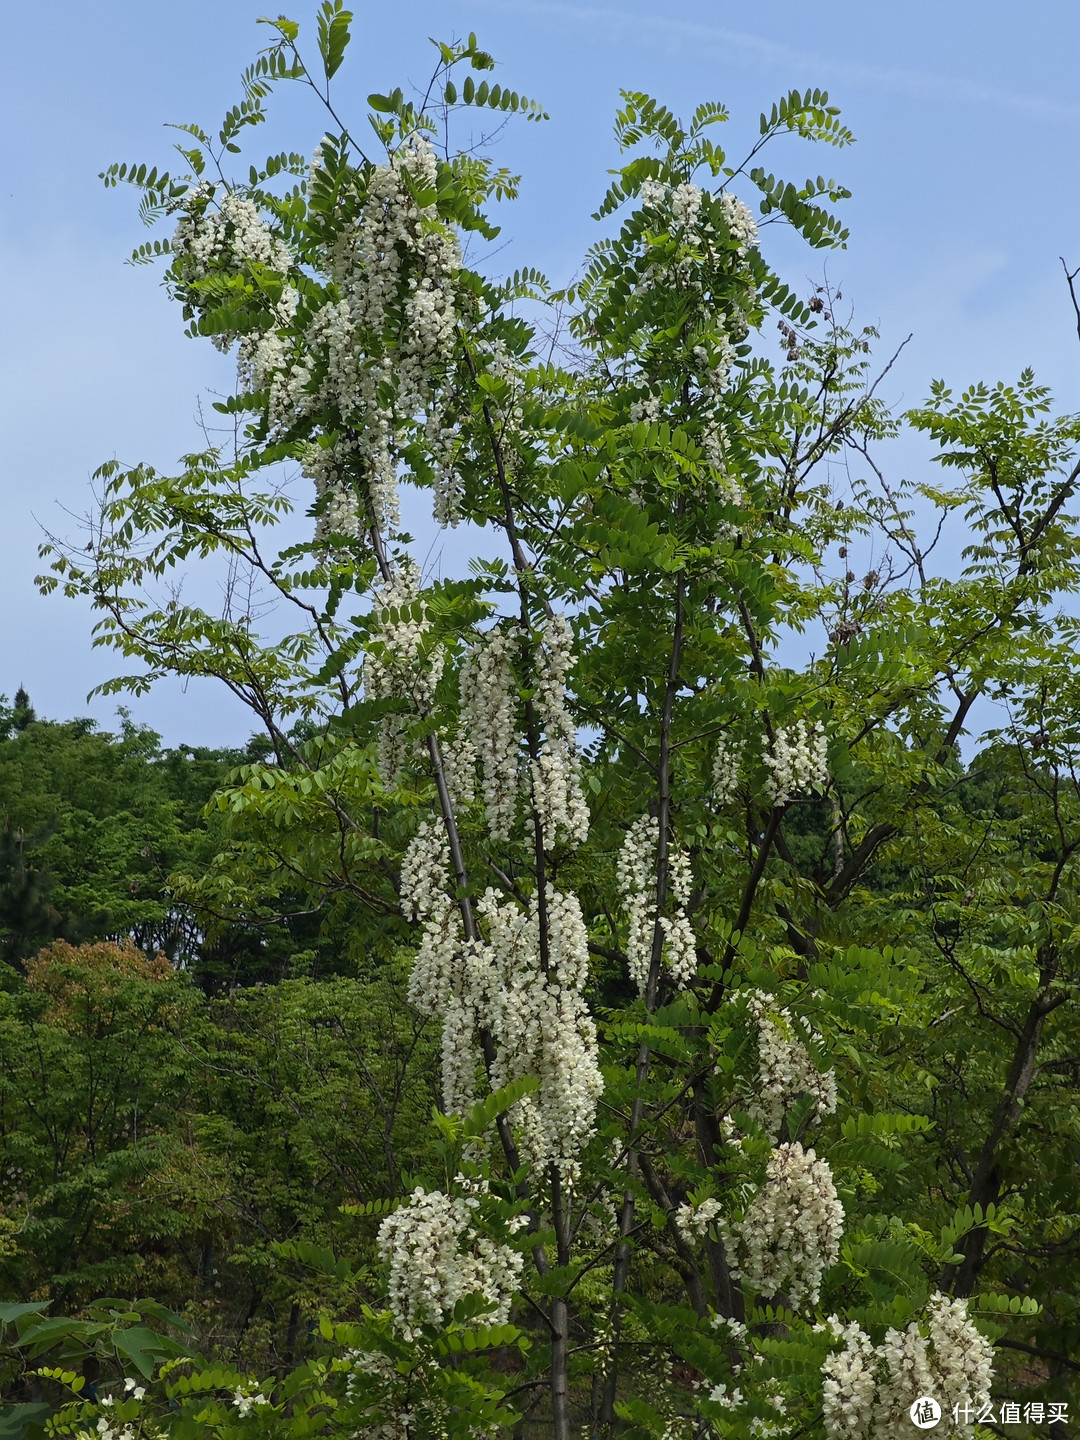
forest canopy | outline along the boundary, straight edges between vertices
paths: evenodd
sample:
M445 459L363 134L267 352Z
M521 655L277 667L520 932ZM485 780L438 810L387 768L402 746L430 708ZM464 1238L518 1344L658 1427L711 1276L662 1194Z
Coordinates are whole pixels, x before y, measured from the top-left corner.
M543 105L503 85L476 38L436 44L427 91L371 94L366 121L341 81L352 15L326 0L310 34L279 16L218 129L184 126L174 168L118 162L102 178L137 187L143 217L170 229L133 256L160 265L189 334L237 357L237 390L215 404L223 429L172 474L106 462L88 541L46 543L43 588L89 599L126 673L104 689L139 693L161 676L213 677L248 705L265 738L237 755L162 754L131 726L117 739L22 717L0 750L114 775L104 810L68 783L4 831L13 897L3 1031L1 1267L11 1434L232 1435L810 1437L883 1440L922 1429L915 1402L938 1405L943 1436L1068 1432L1080 1347L1080 1079L1076 620L1080 417L1060 413L1032 374L956 392L935 381L923 406L895 416L882 401L874 332L846 323L827 283L795 290L770 263L771 227L792 229L815 252L846 244L839 181L776 177L853 139L825 91L790 92L744 133L713 100L680 115L649 95L624 91L614 130L621 161L597 207L598 238L574 280L557 286L531 267L501 275L491 205L514 198L518 182L475 137L488 121L543 122ZM312 100L312 134L259 164L239 160L280 84L301 85ZM400 519L406 486L473 557L465 574L433 575ZM929 438L939 467L914 481L889 476L889 443L904 426ZM221 561L233 576L220 611L185 602L174 576ZM53 840L76 830L114 848L92 861ZM115 799L135 773L154 774L125 810Z

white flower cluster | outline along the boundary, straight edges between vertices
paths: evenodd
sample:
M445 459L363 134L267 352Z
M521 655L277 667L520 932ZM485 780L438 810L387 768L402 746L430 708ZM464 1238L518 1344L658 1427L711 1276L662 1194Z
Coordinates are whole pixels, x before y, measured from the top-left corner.
M678 1207L675 1222L680 1233L689 1241L705 1238L711 1225L719 1217L721 1210L720 1202L710 1196L696 1205L688 1201Z
M200 182L187 193L171 243L174 271L183 284L201 280L220 268L244 267L254 263L281 274L289 274L293 265L293 257L287 245L271 230L251 201L231 190L226 193L215 210L211 204L213 189L207 182Z
M809 792L826 790L829 782L826 735L821 722L801 719L793 724L776 730L771 748L764 758L770 773L766 781L766 792L774 805L782 806L798 795Z
M536 687L534 704L544 732L538 758L530 764L533 803L542 822L546 848L551 849L559 835L580 844L588 837L589 813L581 787L580 766L574 723L566 705L566 676L572 664L572 630L564 616L553 615L544 623L536 663Z
M508 392L506 396L487 395L485 404L492 421L504 438L509 433L519 433L523 416L523 409L520 403L521 381L517 358L502 338L496 337L485 344L481 342L476 359L483 365L490 376L505 383ZM512 466L517 458L513 447L507 447L504 451L506 463Z
M434 1016L444 1013L451 999L458 960L462 952L463 936L459 913L448 895L450 864L449 848L442 825L437 822L422 822L403 859L400 881L402 911L408 919L419 919L423 926L421 944L411 970L408 993L409 1000L422 1014Z
M969 1405L977 1412L988 1403L993 1375L993 1347L970 1321L964 1299L952 1300L935 1291L922 1324L913 1320L903 1332L890 1327L881 1346L875 1347L855 1321L842 1327L834 1316L829 1324L844 1346L827 1357L823 1365L823 1412L828 1440L864 1440L917 1434L908 1412L913 1399L921 1395L935 1396L947 1416L957 1407ZM951 1440L967 1440L976 1433L973 1424L962 1424L949 1430Z
M514 1122L520 1127L523 1153L537 1166L555 1164L568 1179L576 1173L576 1156L593 1132L597 1104L603 1088L595 1026L582 994L588 973L588 935L577 899L548 887L545 894L548 942L546 975L541 964L539 907L535 896L526 914L515 903L501 903L490 888L476 908L488 926L489 945L471 957L474 973L472 994L483 1023L487 1023L498 1047L490 1081L496 1089L526 1074L539 1078L539 1089L514 1106Z
M756 220L747 205L737 197L726 191L719 196L722 213L731 238L737 242L739 256L743 258L749 248L757 244L758 230Z
M616 875L620 899L628 920L626 953L629 975L643 995L648 980L656 915L655 892L659 827L655 817L642 815L631 825L618 857ZM688 858L678 847L673 847L669 856L670 891L675 904L673 915L659 917L664 936L663 959L679 986L687 985L697 969L696 941L686 910L690 900L693 879Z
M837 1101L835 1072L831 1069L823 1074L817 1069L798 1034L801 1026L804 1038L812 1043L820 1038L805 1022L797 1021L786 1007L778 1007L774 998L756 989L747 996L747 1008L757 1027L758 1067L748 1111L775 1140L779 1133L786 1111L799 1096L807 1095L815 1099L817 1116L835 1113Z
M440 743L443 770L450 796L455 806L470 806L475 798L475 781L477 761L477 752L472 737L466 728L460 726L455 732L442 738Z
M778 1145L769 1158L765 1184L752 1201L743 1221L733 1227L739 1243L739 1259L732 1271L756 1293L770 1298L783 1289L795 1309L805 1300L816 1304L823 1275L838 1259L844 1215L827 1162L818 1160L813 1149L804 1150L800 1143Z
M688 181L673 187L670 193L669 201L672 217L677 225L687 228L693 227L697 221L701 209L702 193L699 187Z
M679 847L674 847L669 853L669 877L670 891L675 904L674 915L660 917L660 925L664 932L663 959L677 985L684 988L691 981L697 969L697 954L695 937L687 912L692 890L692 873L688 856Z
M722 737L718 742L712 769L712 795L717 806L726 806L736 797L739 782L742 748L735 742Z
M293 270L294 258L286 243L272 231L252 201L228 190L215 210L211 204L213 189L203 181L188 192L172 239L173 273L183 289L185 301L201 313L207 308L198 292L197 283L213 274L255 267L286 276ZM278 377L287 367L290 346L279 330L287 330L295 318L299 301L298 291L287 283L270 309L266 327L242 333L224 330L211 337L216 347L225 351L238 339L238 373L241 386L251 391L270 390L270 414L292 402L283 397ZM304 384L310 377L306 370L297 383Z
M255 1407L270 1404L269 1398L261 1392L253 1392L238 1388L233 1394L233 1404L241 1418L248 1416Z
M643 293L674 281L684 290L696 292L701 331L692 344L692 370L698 391L699 437L710 479L722 500L737 507L746 504L742 488L728 467L724 396L736 358L735 347L747 334L748 322L738 298L732 298L722 280L724 299L720 299L710 273L720 268L741 279L745 289L752 293L753 281L745 262L747 252L757 241L757 225L748 207L740 199L723 191L715 198L721 224L715 224L713 207L704 208L704 193L688 181L670 187L652 178L643 182L639 194L644 208L668 212L673 230L683 232L684 242L673 259L660 263L645 253L636 288ZM644 392L631 406L630 419L654 421L662 417L664 390L643 376ZM722 540L731 533L726 522L717 535Z
M94 1430L85 1429L75 1432L77 1440L135 1440L135 1430L131 1424L126 1424L121 1427L110 1425L107 1417L101 1417L97 1422Z
M393 579L373 590L373 610L379 621L378 639L384 648L383 654L368 653L364 665L365 690L370 699L393 699L408 703L410 716L392 713L383 717L379 741L379 768L384 782L391 783L400 772L405 756L405 737L411 716L424 716L430 708L443 668L444 656L441 650L425 653L425 642L431 629L431 620L419 599L419 574L414 564L407 559L400 565Z
M855 1321L842 1326L834 1318L833 1327L838 1339L844 1340L843 1348L830 1354L823 1363L823 1410L826 1432L831 1440L864 1440L873 1417L878 1355L869 1338Z
M597 1103L603 1088L595 1026L582 995L588 974L588 935L577 899L548 887L545 893L547 955L542 956L540 907L535 896L527 912L489 889L477 904L477 915L487 928L488 940L465 945L460 913L448 895L451 856L441 825L424 821L405 854L401 876L402 908L407 917L422 921L422 938L409 981L409 999L423 1014L443 1016L443 1100L448 1113L462 1113L475 1102L479 1061L478 1028L487 1028L496 1046L489 1082L497 1089L526 1074L538 1077L540 1089L514 1106L513 1120L520 1129L523 1153L537 1165L557 1164L568 1178L574 1174L577 1153L592 1133Z
M390 1266L389 1306L405 1337L411 1338L422 1323L437 1324L447 1319L458 1301L471 1294L482 1294L491 1305L488 1323L506 1323L523 1266L523 1257L515 1250L476 1232L472 1224L473 1212L480 1202L476 1195L451 1196L417 1187L407 1202L382 1222L377 1235L377 1249Z
M658 836L658 821L646 814L639 817L630 827L618 858L616 875L619 894L628 921L626 950L628 970L640 993L644 993L649 973L655 918L655 871Z
M327 258L337 294L318 308L300 335L292 334L299 303L298 291L287 285L270 309L265 327L241 337L239 360L242 384L266 395L270 428L280 430L328 405L338 410L338 427L307 446L301 461L320 501L319 536L359 534L366 500L374 523L392 529L398 521L397 472L401 451L420 417L435 467L436 514L441 520L456 519L457 479L452 469L454 432L444 413L440 376L450 358L456 321L454 294L460 258L456 237L439 221L435 204L418 204L413 192L434 194L438 163L429 142L420 135L398 149L388 165L371 168L359 226L342 234ZM258 265L287 276L294 258L249 200L229 191L215 210L210 186L200 184L188 194L173 240L173 273L191 304L204 309L194 284L215 272ZM214 338L220 348L228 348L238 336L227 332ZM312 176L321 164L319 150L312 160Z
M461 712L481 765L483 793L490 834L497 840L508 840L516 817L520 742L517 721L518 684L512 661L520 646L520 631L515 624L501 623L492 628L466 655L460 674Z
M418 135L397 150L388 165L371 168L360 227L341 236L331 259L331 269L342 300L325 306L313 319L307 337L311 348L325 357L325 381L318 399L335 404L352 433L351 445L331 447L334 457L358 473L370 499L373 517L378 525L393 529L398 521L397 464L408 430L417 414L425 413L425 432L437 451L436 509L445 511L447 437L435 379L450 356L456 317L453 293L461 258L455 237L439 222L435 204L419 205L412 192L433 192L437 176L437 161L427 138ZM334 478L331 470L313 478L330 488Z

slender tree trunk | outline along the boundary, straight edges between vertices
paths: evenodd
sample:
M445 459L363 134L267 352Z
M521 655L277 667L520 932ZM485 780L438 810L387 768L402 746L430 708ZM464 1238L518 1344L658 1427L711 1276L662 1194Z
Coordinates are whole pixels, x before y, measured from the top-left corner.
M1001 1183L999 1152L1001 1144L1012 1134L1020 1120L1027 1094L1035 1077L1038 1048L1045 1019L1067 997L1051 995L1048 987L1054 970L1052 965L1044 968L1043 983L1031 1005L1017 1041L1004 1091L996 1107L973 1174L968 1196L968 1206L980 1206L985 1214L986 1206L997 1202ZM956 1296L967 1297L972 1293L985 1261L984 1254L988 1233L986 1226L978 1226L961 1239L957 1248L964 1258L960 1263L945 1267L941 1282Z
M656 913L649 973L644 1000L647 1014L652 1014L657 1004L664 934L660 921L667 899L669 825L671 808L670 789L671 731L682 651L685 591L685 575L680 571L676 581L675 612L671 654L662 714L658 770L658 827ZM612 1286L612 1350L601 1408L600 1426L607 1435L613 1432L615 1403L618 1381L618 1347L621 1328L621 1296L627 1286L631 1256L630 1235L634 1227L635 1205L633 1191L626 1189L618 1221L621 1238L616 1252ZM644 1088L650 1067L651 1049L644 1041L639 1048L635 1073L636 1093L632 1108L627 1165L629 1177L637 1179L639 1171L636 1142L644 1114Z

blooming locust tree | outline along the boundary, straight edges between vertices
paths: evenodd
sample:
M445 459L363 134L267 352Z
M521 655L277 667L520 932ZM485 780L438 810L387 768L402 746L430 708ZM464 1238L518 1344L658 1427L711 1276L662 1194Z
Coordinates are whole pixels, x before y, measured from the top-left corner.
M352 1432L397 1436L493 1433L532 1413L570 1434L883 1437L906 1433L908 1405L929 1385L959 1436L988 1402L1001 1313L1035 1313L1009 1290L1031 1256L993 1265L1028 1193L1006 1159L1046 1044L1068 1056L1073 856L1080 813L1058 698L1077 683L1054 597L1077 587L1077 543L1067 518L1080 424L1042 419L1047 398L1031 381L954 401L943 389L916 418L964 475L956 490L922 488L923 507L964 511L977 540L958 580L934 572L905 490L875 476L873 446L894 428L867 375L870 334L844 330L827 289L802 302L769 266L761 231L782 221L819 249L844 243L832 179L790 185L765 171L760 152L788 136L843 147L851 138L824 92L792 93L765 115L744 159L730 160L716 139L726 111L705 103L685 122L646 95L625 93L615 132L624 159L597 213L606 228L574 284L554 291L531 269L497 281L471 250L496 236L484 205L513 196L516 179L451 141L460 107L541 117L538 105L485 79L493 62L474 42L442 46L425 96L372 95L371 154L345 123L330 87L347 43L349 14L334 0L318 12L319 73L305 66L295 23L281 18L216 139L192 126L182 175L115 166L175 228L136 256L159 256L192 333L238 355L238 391L216 407L239 424L235 448L190 455L179 477L106 465L89 554L54 550L51 584L91 597L103 615L97 638L141 662L136 688L164 673L216 676L250 704L272 738L273 762L243 768L220 803L234 815L237 847L205 884L219 895L282 864L316 889L350 888L370 903L376 947L397 910L414 947L411 1001L442 1027L441 1175L419 1177L393 1209L365 1203L389 1277L388 1305L326 1327L338 1353L314 1365L315 1409ZM1012 718L996 740L1013 796L1040 797L1039 836L1006 903L964 817L958 742L979 698L1008 698ZM250 606L215 615L152 592L173 565L217 553L244 569L299 620L293 634L260 640ZM238 180L226 168L275 83L310 85L330 119L312 156L280 155ZM430 579L401 524L400 487L427 493L439 524L500 534L504 558L473 562L469 579ZM298 490L312 518L308 535L271 557L266 538ZM229 1410L221 1424L297 1413L296 1386ZM830 462L846 450L868 478L837 490ZM954 998L964 1041L941 1048L934 1029ZM849 558L863 546L879 558L859 584ZM1069 1325L1068 1300L1042 1285L1056 1324ZM1022 743L1036 722L1049 736L1036 763ZM275 480L282 464L300 470L292 492ZM779 363L764 340L779 324Z

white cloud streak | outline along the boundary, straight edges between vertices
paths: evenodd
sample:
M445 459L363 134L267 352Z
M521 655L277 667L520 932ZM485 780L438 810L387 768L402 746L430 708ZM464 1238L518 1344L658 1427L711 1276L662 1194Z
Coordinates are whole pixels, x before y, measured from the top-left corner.
M737 54L745 60L750 58L762 69L793 69L855 85L911 96L1013 112L1047 123L1076 125L1080 120L1080 106L984 83L926 71L843 60L794 48L761 35L676 18L555 0L473 0L483 8L507 14L562 21L581 26L601 26L645 47L663 46L669 53L692 46L697 55Z

